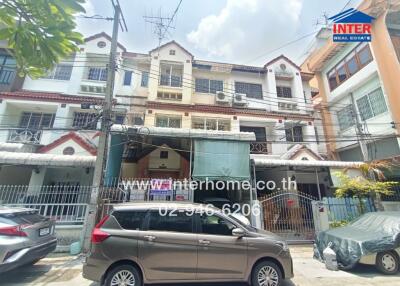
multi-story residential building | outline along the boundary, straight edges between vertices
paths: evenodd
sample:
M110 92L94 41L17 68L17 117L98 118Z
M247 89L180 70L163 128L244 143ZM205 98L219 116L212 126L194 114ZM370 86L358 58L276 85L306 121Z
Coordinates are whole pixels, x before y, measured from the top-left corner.
M258 198L273 191L267 188L254 188L247 192L239 186L207 189L205 185L194 187L169 185L170 180L215 181L275 181L277 185L273 190L289 188L289 192L275 196L276 201L266 200L264 222L282 225L293 224L293 236L298 234L298 215L305 219L304 237L310 237L313 226L311 200L332 194L329 167L355 167L358 163L325 161L325 141L319 142L317 118L313 107L312 96L316 91L308 85L314 74L303 70L285 56L280 56L259 67L199 60L174 40L145 54L128 52L122 45L118 45L118 66L114 86L114 116L106 169L105 192L107 201L115 202L132 199L166 199L204 201L214 197L244 204L258 204ZM105 93L110 37L103 32L86 39L79 52L62 61L44 78L36 79L26 78L21 90L0 92L0 166L0 184L28 185L28 193L40 196L41 190L32 186L74 186L90 185L96 157L99 121ZM163 184L157 189L143 185L128 193L112 180L121 179L161 180ZM281 185L283 179L297 182L297 190L292 184ZM252 217L257 226L261 226L261 217ZM83 197L73 187L74 199ZM282 212L281 222L277 223L275 217ZM81 217L82 211L74 211L75 215Z
M118 45L118 69L114 85L115 108L115 123L144 126L148 128L168 128L209 132L215 131L222 139L224 134L246 132L254 132L257 140L251 143L251 153L277 159L286 158L295 150L305 152L315 158L320 159L315 131L311 91L308 82L312 77L311 73L302 72L300 68L286 57L281 56L260 67L196 60L193 55L177 43L173 41L145 54L127 52L123 45ZM110 38L107 34L101 33L86 39L79 52L58 64L46 77L39 79L26 78L21 91L2 93L1 124L11 128L1 131L0 137L2 142L29 143L41 152L48 152L55 143L61 141L64 148L77 136L90 145L97 145L93 138L98 120L98 110L104 96ZM122 174L127 177L169 177L185 178L190 172L181 168L189 168L189 155L175 152L172 157L180 161L167 163L163 157L169 156L160 149L154 150L145 150L139 155L128 148ZM56 154L78 154L77 148L67 152L58 146ZM178 143L158 139L158 143L170 146ZM154 162L143 163L140 157L156 158ZM70 138L64 138L71 130L76 129L75 135ZM91 155L81 150L83 155ZM142 165L137 169L139 160Z
M319 37L318 42L325 41L325 45L319 45L308 57L302 66L302 69L315 73L315 81L319 90L318 103L319 111L323 120L324 132L326 137L328 154L330 158L346 161L366 161L378 159L390 159L400 155L399 139L400 101L399 97L400 89L398 82L400 78L400 22L399 1L395 1L388 7L384 1L363 1L357 9L376 18L372 24L372 41L368 43L333 43L332 38L332 31L326 38L326 30L323 38Z
M96 135L99 119L99 113L104 97L107 72L106 64L108 61L111 37L103 33L86 39L79 52L61 62L45 77L38 79L33 79L26 77L23 83L16 77L15 62L8 56L1 58L8 69L1 67L0 78L4 79L8 78L8 88L2 88L0 95L0 137L1 165L5 164L0 171L0 180L2 184L11 185L57 185L61 184L78 185L91 185L93 170L97 148L97 139ZM115 123L123 123L126 115L126 107L115 105ZM123 46L119 44L118 51L120 60L126 50ZM124 86L118 84L120 94L124 95ZM11 78L16 78L19 85L11 84ZM117 75L116 79L118 83L123 80ZM15 66L13 70L8 68L11 63ZM119 102L124 103L124 99L120 98ZM3 70L7 76L3 76Z
M197 146L191 148L190 139L197 138L200 131L204 139L215 139L220 140L241 132L250 132L255 134L255 141L250 143L251 158L257 162L262 162L256 172L261 178L280 180L284 177L296 177L301 190L317 197L328 193L329 175L323 163L316 173L315 166L307 171L307 161L323 161L324 154L320 154L319 144L324 146L324 142L319 143L316 135L315 116L311 99L312 91L308 83L314 74L302 72L300 68L285 56L281 56L260 67L207 61L195 59L192 54L176 42L172 41L150 52L147 56L141 55L139 59L141 68L133 61L133 73L143 79L144 74L148 80L147 98L144 119L144 126L139 133L147 136L140 150L133 143L126 155L122 170L122 176L132 178L172 178L181 179L196 175ZM288 164L288 160L300 160L304 166L302 170ZM277 163L265 166L265 160L285 160L280 163L283 168L279 168ZM135 104L129 113L136 114L138 108ZM190 167L193 160L194 168Z

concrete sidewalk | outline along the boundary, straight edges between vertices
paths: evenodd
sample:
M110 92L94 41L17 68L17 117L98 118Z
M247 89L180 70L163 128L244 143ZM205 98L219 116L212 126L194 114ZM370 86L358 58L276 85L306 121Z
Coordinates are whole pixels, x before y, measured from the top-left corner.
M295 278L290 281L286 281L282 286L345 286L349 285L354 286L382 286L400 286L400 274L393 276L385 276L376 271L374 267L366 266L360 266L351 272L337 271L335 272L327 270L323 264L313 259L312 258L312 246L292 246L291 250L294 261ZM98 284L82 278L82 258L67 256L54 255L45 259L32 266L29 266L15 270L6 274L0 275L0 285L11 286L31 285L40 286L98 286ZM231 282L225 286L233 286ZM237 286L242 286L238 283ZM209 284L208 286L214 286Z

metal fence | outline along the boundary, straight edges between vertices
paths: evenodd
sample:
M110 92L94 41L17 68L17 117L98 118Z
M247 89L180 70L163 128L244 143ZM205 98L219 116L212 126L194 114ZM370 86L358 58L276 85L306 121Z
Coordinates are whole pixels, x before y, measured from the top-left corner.
M342 198L326 197L322 199L324 204L328 209L329 212L328 217L330 222L350 221L358 217L364 213L376 211L373 201L371 198L362 199L362 207L360 204L360 200L353 198Z
M158 190L154 183L158 179L150 179L146 178L142 179L131 179L112 183L113 187L103 187L99 192L99 206L100 216L102 217L110 213L114 204L129 202L152 201L191 201L191 194L188 187L184 183L183 181L177 180L172 180L171 186L167 187L168 191L162 188Z
M0 205L15 207L33 208L38 210L40 214L55 220L59 224L83 224L93 187L89 186L81 186L78 184L62 184L58 185L39 186L19 185L0 185ZM150 183L151 179L135 179L136 183L132 181L129 186L125 185L121 182L117 182L109 187L102 187L99 191L99 200L98 202L101 214L107 214L111 210L113 205L126 202L145 201L183 201L191 199L189 190L175 187L166 193L162 189L160 193L155 192Z
M90 198L92 187L88 186L70 185L33 186L23 185L0 185L0 205L29 208L37 209L41 215L48 217L57 221L57 223L64 224L82 224L84 220L88 203Z
M381 195L381 197L382 201L391 202L396 201L400 201L400 186L396 186L392 188L393 194L391 195Z

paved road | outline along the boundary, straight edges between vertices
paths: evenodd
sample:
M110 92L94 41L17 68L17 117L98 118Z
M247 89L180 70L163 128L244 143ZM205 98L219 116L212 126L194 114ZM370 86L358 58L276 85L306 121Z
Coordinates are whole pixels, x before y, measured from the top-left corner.
M354 286L400 286L400 274L393 276L385 276L376 271L374 267L364 266L360 266L351 272L338 271L334 272L326 270L323 264L312 259L312 249L309 247L292 247L292 255L294 259L295 277L292 281L285 281L284 286L345 286L349 285ZM69 257L53 256L50 258L44 259L35 265L22 268L0 276L0 284L7 286L82 286L99 286L99 284L83 279L81 275L82 267L80 258L76 257ZM233 285L230 282L229 286L243 286L239 284ZM206 285L209 286L217 286L215 285ZM220 286L225 284L218 284Z

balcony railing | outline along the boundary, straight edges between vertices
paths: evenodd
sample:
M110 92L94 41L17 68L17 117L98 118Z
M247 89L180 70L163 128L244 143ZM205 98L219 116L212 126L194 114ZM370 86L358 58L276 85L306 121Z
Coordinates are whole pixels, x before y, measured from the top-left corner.
M180 87L182 87L182 78L181 76L177 76L163 75L163 73L160 77L160 86Z
M270 143L268 142L253 142L255 143L251 143L250 148L250 152L253 154L269 154L270 147Z
M8 141L8 142L15 143L25 143L36 144L40 144L40 140L42 135L42 131L40 130L19 129L15 130L11 130L9 134Z

